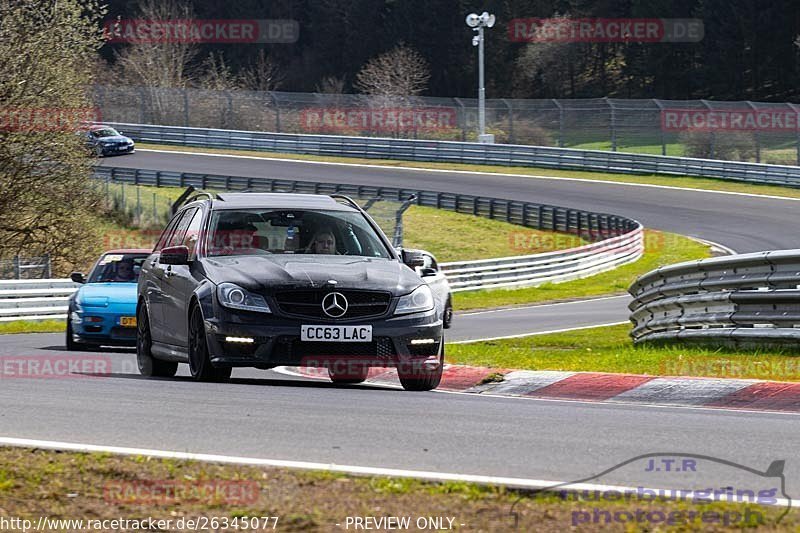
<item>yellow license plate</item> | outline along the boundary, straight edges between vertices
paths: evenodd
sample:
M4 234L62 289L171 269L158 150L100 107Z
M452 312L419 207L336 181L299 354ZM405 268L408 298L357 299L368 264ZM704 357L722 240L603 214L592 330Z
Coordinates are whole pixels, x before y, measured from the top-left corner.
M123 327L136 327L137 325L137 321L136 317L121 317L120 320L120 325Z

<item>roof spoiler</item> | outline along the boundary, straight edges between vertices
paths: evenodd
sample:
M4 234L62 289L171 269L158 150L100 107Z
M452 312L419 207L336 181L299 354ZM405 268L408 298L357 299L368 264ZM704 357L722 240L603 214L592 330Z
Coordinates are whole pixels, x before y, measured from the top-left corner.
M209 192L198 189L190 185L178 198L172 205L171 210L171 214L174 215L182 206L192 202L202 196L204 196L211 200L215 199L215 196Z

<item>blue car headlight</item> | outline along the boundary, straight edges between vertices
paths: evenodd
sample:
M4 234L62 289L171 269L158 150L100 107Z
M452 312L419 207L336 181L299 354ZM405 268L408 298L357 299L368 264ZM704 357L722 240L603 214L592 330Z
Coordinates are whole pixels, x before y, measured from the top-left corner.
M434 308L434 300L432 292L428 285L423 284L412 292L400 298L394 314L398 315L428 311Z
M217 288L217 294L220 304L227 308L265 313L272 313L268 305L263 296L250 292L232 283L222 283Z

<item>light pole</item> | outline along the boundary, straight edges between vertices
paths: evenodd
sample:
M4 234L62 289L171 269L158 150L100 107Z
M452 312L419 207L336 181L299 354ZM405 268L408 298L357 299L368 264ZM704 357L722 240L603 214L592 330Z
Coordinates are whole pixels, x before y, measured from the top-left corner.
M495 16L491 15L487 12L483 12L480 16L474 13L469 14L466 18L466 24L478 33L472 39L473 46L478 46L479 77L478 84L479 116L479 121L478 142L483 143L494 143L494 134L485 134L485 97L484 64L484 28L490 28L494 26L495 22Z

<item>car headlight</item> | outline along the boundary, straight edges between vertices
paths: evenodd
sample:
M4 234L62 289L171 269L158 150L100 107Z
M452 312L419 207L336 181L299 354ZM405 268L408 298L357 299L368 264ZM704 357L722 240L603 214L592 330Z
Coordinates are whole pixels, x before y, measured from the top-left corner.
M407 295L403 296L399 299L398 304L395 311L395 315L422 312L431 310L434 306L434 300L432 292L428 285L422 285Z
M218 286L217 291L218 297L221 304L226 307L234 309L258 312L267 313L272 313L264 298L260 295L252 293L232 283L223 283Z
M81 315L83 315L84 311L82 307L78 301L74 301L73 308L70 318L73 321L81 321Z

